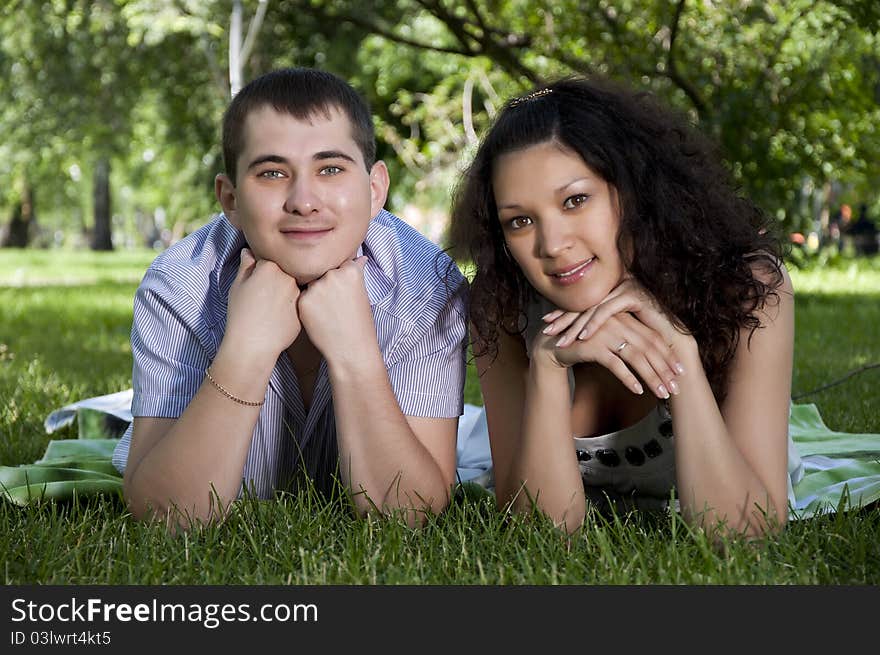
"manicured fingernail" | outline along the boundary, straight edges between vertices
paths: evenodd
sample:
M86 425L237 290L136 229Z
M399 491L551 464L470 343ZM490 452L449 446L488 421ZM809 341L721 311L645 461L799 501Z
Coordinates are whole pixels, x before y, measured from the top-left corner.
M678 384L675 380L670 380L668 384L669 384L669 389L673 395L678 395L680 391Z
M547 326L541 331L545 334L550 334L553 328L553 326L552 324Z
M586 331L581 331L578 336L578 340L582 340L586 339Z
M675 369L678 374L684 374L684 368L682 364L677 362L674 366Z
M549 321L547 320L552 320L551 317L552 317L558 312L554 311L553 311L546 314L542 317L542 320Z
M562 337L555 343L556 347L561 347L567 343L567 339L568 339L567 335Z
M637 382L636 381L633 385L633 389L635 393L640 394L644 393L643 392L643 388L641 384Z
M670 395L668 391L664 385L660 384L657 388L659 393L662 398L667 399L668 399Z

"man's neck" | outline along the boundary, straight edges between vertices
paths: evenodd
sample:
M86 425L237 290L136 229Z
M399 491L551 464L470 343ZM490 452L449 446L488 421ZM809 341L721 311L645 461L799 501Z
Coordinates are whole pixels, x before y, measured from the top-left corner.
M305 330L301 330L300 334L286 352L296 374L304 405L307 412L310 406L315 384L322 359L321 354L310 340Z

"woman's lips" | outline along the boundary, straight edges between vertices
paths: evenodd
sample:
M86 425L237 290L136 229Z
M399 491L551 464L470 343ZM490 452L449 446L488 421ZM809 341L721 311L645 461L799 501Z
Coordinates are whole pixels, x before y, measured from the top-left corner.
M570 268L549 275L555 284L563 286L574 284L584 277L591 268L596 257L591 258Z

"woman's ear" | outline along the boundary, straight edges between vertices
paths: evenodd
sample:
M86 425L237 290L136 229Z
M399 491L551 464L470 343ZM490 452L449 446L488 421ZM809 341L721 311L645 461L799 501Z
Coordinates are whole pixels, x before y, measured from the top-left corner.
M238 225L236 188L231 179L225 174L218 174L215 178L215 195L227 219L236 227L241 227Z

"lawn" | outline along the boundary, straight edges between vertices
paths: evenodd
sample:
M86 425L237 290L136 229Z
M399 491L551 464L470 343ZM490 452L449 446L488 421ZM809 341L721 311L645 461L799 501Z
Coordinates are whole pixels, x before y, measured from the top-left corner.
M736 584L877 584L880 580L880 509L867 509L792 523L782 535L759 544L735 542L716 550L702 534L691 531L676 517L649 522L632 516L606 520L597 516L569 541L541 518L502 517L486 499L462 497L421 530L412 530L393 520L353 520L344 503L323 501L308 493L271 502L243 501L227 523L185 536L171 537L160 528L133 522L120 501L109 498L22 508L0 501L0 549L4 554L3 584ZM47 413L76 399L123 390L131 385L130 325L132 295L154 252L142 251L105 254L49 251L0 251L0 464L11 465L38 460L50 439L41 425ZM800 396L880 359L880 258L840 263L829 269L792 271L797 295L796 355L793 396ZM816 403L830 428L850 432L880 432L879 369L874 368L798 401ZM478 386L471 368L466 393L467 402L480 403ZM72 428L52 438L77 436Z

